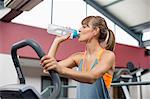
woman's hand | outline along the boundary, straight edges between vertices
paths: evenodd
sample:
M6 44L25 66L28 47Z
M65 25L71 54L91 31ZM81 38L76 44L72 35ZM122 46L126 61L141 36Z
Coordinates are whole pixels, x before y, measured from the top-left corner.
M64 73L63 72L63 67L59 65L55 58L53 57L51 57L47 55L45 55L41 60L41 64L43 67L44 71L54 70L55 71L59 73L60 74Z
M69 33L63 36L57 36L54 41L58 43L62 42L66 40L70 37L71 33Z

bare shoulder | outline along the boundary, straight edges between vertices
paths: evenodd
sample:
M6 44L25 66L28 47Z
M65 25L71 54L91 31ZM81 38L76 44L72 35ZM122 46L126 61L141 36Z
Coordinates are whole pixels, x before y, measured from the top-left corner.
M102 56L101 60L101 64L102 64L109 67L111 68L108 70L108 73L113 74L113 72L115 69L115 53L111 51L107 50L105 50Z
M105 49L104 54L112 56L116 56L115 55L113 51L106 50Z
M79 63L83 56L84 52L78 52L73 54L69 57L72 58L75 62L76 64L80 64Z
M107 50L105 50L103 55L102 56L104 59L108 59L115 60L115 53L111 51Z
M75 60L80 60L82 57L84 53L85 52L78 52L73 54L71 56L69 56Z

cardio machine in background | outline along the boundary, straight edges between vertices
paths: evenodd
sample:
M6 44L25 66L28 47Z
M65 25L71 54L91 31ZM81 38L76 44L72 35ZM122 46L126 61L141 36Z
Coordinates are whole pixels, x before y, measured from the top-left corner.
M121 99L132 99L132 96L129 90L129 86L133 86L144 85L149 85L150 83L150 82L142 82L141 80L141 76L150 72L150 69L146 69L140 68L141 69L135 68L135 67L133 63L132 62L128 62L127 65L127 69L123 68L125 69L119 69L115 71L113 80L112 85L113 86L117 86L121 88L123 92L123 96L121 96ZM143 93L141 91L141 86L138 87L140 87L139 91L141 92L139 93ZM141 99L142 95L138 95L140 98Z
M39 57L41 59L45 54L41 48L35 41L31 40L23 40L19 42L14 44L12 47L11 52L12 59L14 63L15 68L18 76L18 78L20 82L20 84L13 84L7 85L0 87L0 99L58 99L59 95L60 95L61 85L60 79L58 75L58 74L53 71L49 71L49 74L52 80L53 85L55 86L53 91L49 97L47 98L46 98L39 93L38 93L36 89L31 86L25 84L25 79L23 74L21 68L17 55L17 50L26 46L29 46L33 48Z

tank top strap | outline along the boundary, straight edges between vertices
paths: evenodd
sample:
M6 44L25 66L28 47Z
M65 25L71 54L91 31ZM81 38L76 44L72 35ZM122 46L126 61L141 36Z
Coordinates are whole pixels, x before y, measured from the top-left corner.
M102 48L98 53L97 59L100 60L105 50L105 49Z
M90 65L85 66L84 63L86 61L84 61L87 51L85 50L83 54L82 60L82 64L81 71L84 72L85 72L85 69L87 69L87 71L90 71L91 67Z
M90 71L97 63L98 65L98 62L100 59L105 49L101 48L99 52L98 50L97 57L97 59L95 60L93 64L90 64L92 65L88 67ZM80 60L79 69L81 71L85 70L84 69L84 65L83 67L84 62L83 64L84 61L83 60L86 54L86 49L84 53L83 54L83 58Z
M100 59L105 49L102 49L98 52L97 57L97 58L94 63L91 67L92 68L94 68L95 65L99 63L98 62Z
M78 70L81 71L82 71L83 59L81 59L79 63Z

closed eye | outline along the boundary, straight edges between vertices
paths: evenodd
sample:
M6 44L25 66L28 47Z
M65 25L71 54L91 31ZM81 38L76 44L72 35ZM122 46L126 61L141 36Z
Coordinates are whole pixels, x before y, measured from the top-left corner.
M89 26L87 25L82 25L82 28L87 28Z

